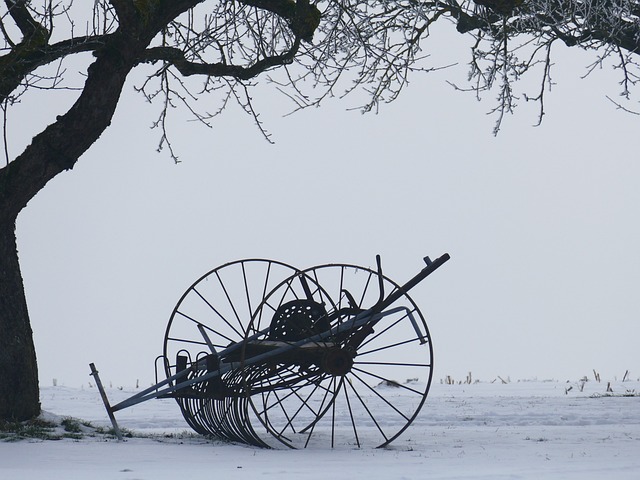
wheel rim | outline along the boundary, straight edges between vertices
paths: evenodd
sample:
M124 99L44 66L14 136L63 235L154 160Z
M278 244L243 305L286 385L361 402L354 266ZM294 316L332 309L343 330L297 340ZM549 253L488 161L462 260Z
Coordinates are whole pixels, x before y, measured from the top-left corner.
M243 341L256 307L262 303L267 293L298 270L284 263L265 259L247 259L228 263L209 271L190 286L181 297L171 315L165 332L163 350L167 379L178 372L178 356L186 357L188 366L211 353L212 347L217 351L221 351L230 344ZM209 434L227 440L265 446L246 419L250 401L243 395L222 396L215 398L206 395L207 388L211 386L211 382L203 382L192 385L193 395L181 395L176 399L188 424L196 431L202 434ZM240 373L231 371L220 380L228 390L242 390L242 381ZM189 373L189 380L206 372Z
M353 307L369 308L376 304L380 296L377 272L362 267L332 264L314 267L295 274L273 289L256 309L246 335L242 362L251 363L251 342L268 340L268 333L256 340L256 332L264 331L266 322L281 306L299 299L305 299L324 304L336 333L330 339L313 342L314 355L302 353L301 347L292 349L292 353L255 365L245 367L242 371L244 388L250 409L247 413L255 435L268 447L283 444L293 448L303 448L311 446L334 447L339 445L383 447L395 439L410 426L424 403L432 380L433 355L430 335L423 315L410 297L405 294L388 310L405 307L383 317L374 327L374 332L363 336L350 359L346 351L357 343L354 336L341 329L337 325L348 325L355 315ZM382 281L386 295L399 288L398 284L383 276ZM415 321L417 332L408 312ZM283 343L293 344L292 339Z

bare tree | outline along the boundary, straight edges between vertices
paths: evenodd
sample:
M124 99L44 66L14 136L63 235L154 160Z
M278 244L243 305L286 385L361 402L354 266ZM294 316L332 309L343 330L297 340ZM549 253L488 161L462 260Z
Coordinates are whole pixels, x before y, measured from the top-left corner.
M398 94L419 50L417 42L430 18L417 14L422 8L402 4L379 7L376 2L329 2L312 6L308 0L244 0L236 1L168 0L97 0L91 3L53 0L4 0L0 16L0 33L3 39L0 61L0 103L6 112L34 89L76 89L65 69L74 57L88 62L84 84L78 87L75 103L35 137L16 158L7 158L0 175L0 418L26 419L40 413L36 359L16 248L15 223L19 212L54 176L73 167L81 155L95 142L110 123L126 80L134 68L147 65L149 77L139 88L144 95L165 105L157 124L162 130L160 146L172 149L164 124L170 105L182 104L204 123L218 112L199 112L191 107L196 96L212 94L223 100L221 108L234 99L256 118L249 93L252 80L264 72L280 67L287 69L288 85L282 87L303 106L322 100L309 98L301 88L306 85L323 96L332 95L341 76L348 73L353 84L372 85L375 100Z
M5 139L5 165L0 170L0 419L26 419L40 412L36 358L16 247L15 222L22 209L53 177L72 167L109 126L127 78L138 66L149 73L138 90L150 100L162 103L161 113L156 124L161 132L160 144L177 160L167 133L166 118L171 106L180 104L205 124L234 100L258 121L249 92L257 77L278 68L283 73L277 87L300 108L316 105L329 96L342 96L356 90L368 93L362 107L366 111L377 109L380 102L394 101L406 83L410 73L423 69L421 47L435 21L448 18L460 32L476 38L471 54L471 88L477 92L498 89L497 122L514 107L513 82L532 69L541 71L541 88L533 97L540 101L542 119L544 87L550 80L551 47L556 41L596 51L596 62L615 57L625 95L637 80L637 66L634 59L639 47L638 3L633 0L528 0L425 1L419 0L321 0L313 4L308 0L103 0L75 2L71 0L3 0L0 10L0 102L6 123L11 108L33 90L78 89L74 104L40 132L35 132L32 142L12 159ZM65 69L77 59L87 63L82 85L74 85ZM193 100L207 94L222 101L214 112L196 110Z

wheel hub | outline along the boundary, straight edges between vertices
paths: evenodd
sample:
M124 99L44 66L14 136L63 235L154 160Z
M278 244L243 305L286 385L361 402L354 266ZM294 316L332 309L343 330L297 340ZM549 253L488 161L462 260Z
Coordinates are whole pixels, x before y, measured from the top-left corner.
M344 349L333 349L325 353L322 360L322 368L328 373L334 376L343 376L350 372L354 362L352 354Z

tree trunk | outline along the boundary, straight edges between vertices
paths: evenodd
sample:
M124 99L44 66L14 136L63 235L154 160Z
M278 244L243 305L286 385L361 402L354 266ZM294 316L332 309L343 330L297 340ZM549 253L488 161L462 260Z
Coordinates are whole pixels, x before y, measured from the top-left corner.
M50 180L63 171L73 168L78 159L99 137L109 125L119 100L122 89L129 73L155 33L150 31L145 35L124 34L119 29L100 50L95 52L96 59L88 69L84 88L74 105L63 115L58 116L56 121L36 136L22 154L0 170L0 420L25 420L39 415L40 411L37 367L35 351L18 257L15 233L15 220L22 209Z
M28 313L22 278L19 265L15 233L15 220L7 223L0 223L0 366L0 420L25 420L39 415L40 409L36 356Z
M46 184L58 174L73 167L81 155L88 150L110 124L128 74L143 59L145 50L151 41L173 18L197 4L197 0L163 2L164 13L155 18L155 23L143 19L130 1L114 0L109 3L117 10L120 26L117 31L104 37L102 46L94 51L95 60L88 68L86 81L82 92L72 107L33 139L24 152L0 169L0 420L23 420L35 417L40 413L37 366L35 351L16 246L15 221L19 213Z

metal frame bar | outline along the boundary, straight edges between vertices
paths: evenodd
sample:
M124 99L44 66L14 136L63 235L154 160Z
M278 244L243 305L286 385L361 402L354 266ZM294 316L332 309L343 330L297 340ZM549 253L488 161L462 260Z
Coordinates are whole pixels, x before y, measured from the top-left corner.
M124 441L123 437L113 413L114 411L110 405L105 391L97 370L95 367L94 363L90 363L91 374L89 375L93 376L101 396L109 417L111 421L115 434L119 441Z

